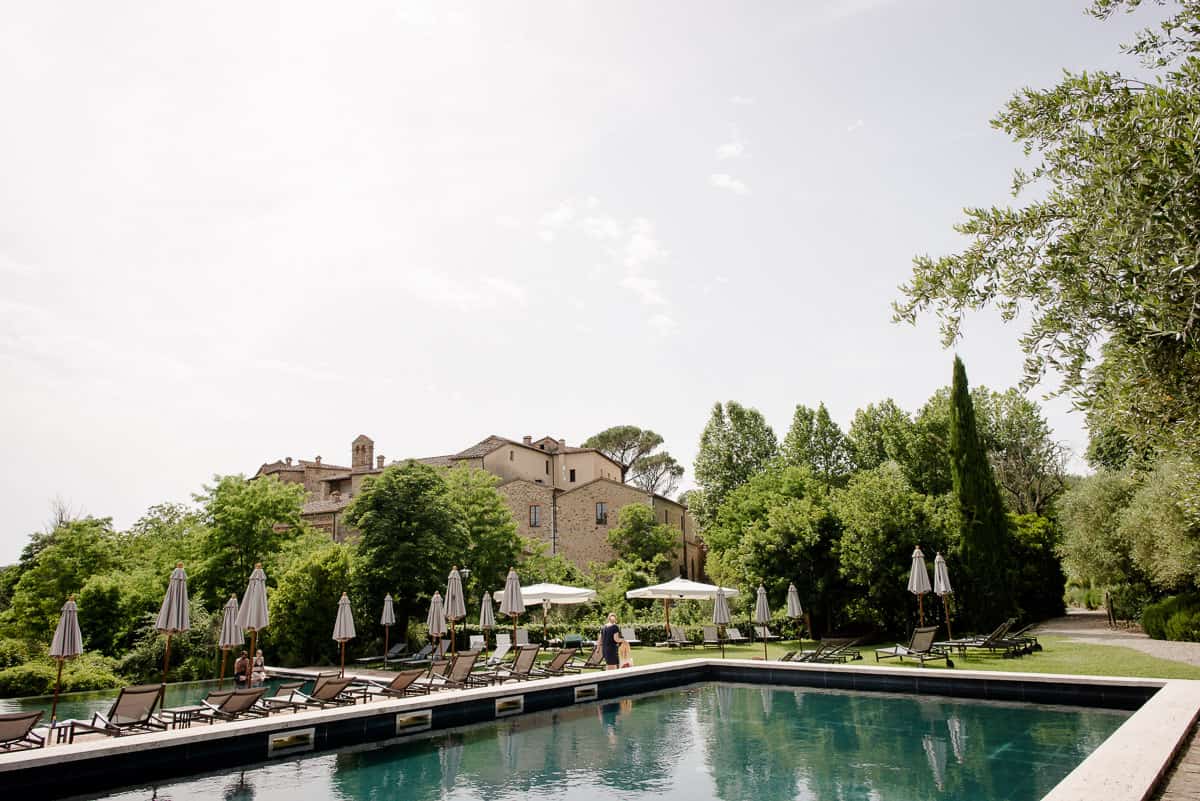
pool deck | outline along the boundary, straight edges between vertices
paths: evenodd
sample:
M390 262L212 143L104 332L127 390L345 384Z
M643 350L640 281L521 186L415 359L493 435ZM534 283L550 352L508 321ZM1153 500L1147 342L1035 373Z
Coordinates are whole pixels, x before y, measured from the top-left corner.
M1154 796L1155 801L1194 801L1200 797L1200 735L1200 726L1194 726L1190 739L1177 759Z
M1176 760L1200 718L1200 681L1116 678L920 668L881 668L868 665L814 665L737 659L697 658L620 670L595 672L317 710L120 738L96 740L0 756L0 784L17 797L48 798L88 795L122 786L143 786L164 780L349 746L379 747L440 730L517 715L712 681L812 688L1117 708L1137 711L1045 797L1044 801L1149 801L1174 765L1174 772L1161 791L1164 801L1198 797L1195 786L1200 783L1200 752ZM277 675L304 677L317 671L276 671ZM375 671L354 670L352 674L366 677Z

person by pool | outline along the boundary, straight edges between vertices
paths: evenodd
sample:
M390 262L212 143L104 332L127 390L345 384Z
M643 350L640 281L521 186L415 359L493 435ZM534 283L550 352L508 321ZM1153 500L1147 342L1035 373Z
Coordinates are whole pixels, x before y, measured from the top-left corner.
M266 677L265 658L261 649L257 649L253 662L251 681L251 687L261 687L265 682Z
M601 631L600 639L602 655L606 665L606 670L617 670L620 664L619 648L624 639L622 638L615 613L609 613L606 624Z
M243 650L240 654L234 665L235 686L239 687L244 687L248 686L249 677L251 666L247 651Z

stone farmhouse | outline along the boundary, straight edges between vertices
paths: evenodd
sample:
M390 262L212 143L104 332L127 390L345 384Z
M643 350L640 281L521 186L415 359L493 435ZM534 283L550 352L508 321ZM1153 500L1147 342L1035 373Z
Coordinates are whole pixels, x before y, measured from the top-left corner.
M520 441L492 435L461 451L449 455L419 458L414 461L439 467L465 465L489 471L501 479L497 489L507 502L521 536L545 542L551 550L581 567L615 558L615 553L607 540L608 531L617 524L620 509L636 502L652 507L657 519L679 531L679 547L676 554L679 575L700 579L704 569L704 554L695 523L684 504L660 495L652 495L620 480L620 465L595 449L568 446L564 439L525 437ZM276 475L280 481L303 484L308 497L301 515L313 527L323 529L339 542L353 533L341 517L366 478L385 470L385 457L374 453L374 441L362 434L352 441L350 467L325 463L319 455L310 461L286 459L261 465L255 476Z

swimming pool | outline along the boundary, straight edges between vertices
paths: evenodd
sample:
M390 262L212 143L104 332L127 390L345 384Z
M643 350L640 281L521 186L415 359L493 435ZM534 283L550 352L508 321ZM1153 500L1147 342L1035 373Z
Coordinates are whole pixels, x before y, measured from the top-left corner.
M104 795L118 801L229 799L280 801L335 799L350 801L585 798L589 799L719 801L802 799L868 800L951 799L1033 801L1042 797L1118 727L1131 713L1123 711L787 687L704 683L636 697L560 708L436 733L424 739L375 748L358 747Z

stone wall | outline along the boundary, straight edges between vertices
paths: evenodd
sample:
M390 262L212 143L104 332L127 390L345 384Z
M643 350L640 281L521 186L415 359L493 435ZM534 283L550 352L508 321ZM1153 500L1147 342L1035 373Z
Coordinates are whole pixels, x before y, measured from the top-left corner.
M508 482L498 487L498 491L505 499L517 525L517 531L521 536L544 542L549 546L552 539L552 502L554 490L548 486L522 480ZM532 504L540 506L540 526L531 527L529 508Z

